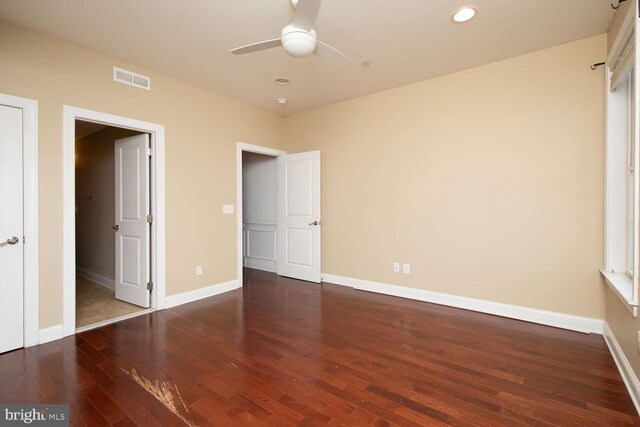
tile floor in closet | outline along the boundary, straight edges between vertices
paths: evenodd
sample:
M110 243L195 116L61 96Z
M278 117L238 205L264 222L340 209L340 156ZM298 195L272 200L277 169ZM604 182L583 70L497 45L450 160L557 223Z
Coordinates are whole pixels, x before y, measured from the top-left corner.
M83 277L77 276L76 281L76 327L78 328L139 311L144 310L143 308L115 299L115 291L103 286Z

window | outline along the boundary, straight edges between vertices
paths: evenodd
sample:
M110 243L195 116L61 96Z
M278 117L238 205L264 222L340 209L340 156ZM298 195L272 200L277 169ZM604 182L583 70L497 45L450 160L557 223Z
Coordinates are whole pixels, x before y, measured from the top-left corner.
M639 186L639 178L635 171L635 167L638 162L637 120L636 115L638 98L636 85L634 13L629 13L613 45L607 61L607 120L605 190L605 258L602 273L616 294L623 300L634 316L638 314L638 262L636 258L638 250L638 234L639 214L637 205Z

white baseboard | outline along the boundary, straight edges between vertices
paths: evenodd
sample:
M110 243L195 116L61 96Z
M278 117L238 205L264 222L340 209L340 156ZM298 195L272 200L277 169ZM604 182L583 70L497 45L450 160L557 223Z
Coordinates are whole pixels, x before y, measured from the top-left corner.
M276 273L276 262L274 261L267 260L248 257L244 257L244 266L248 268L256 269Z
M169 308L195 301L205 298L213 296L236 289L241 287L236 279L228 282L222 283L175 295L165 297L165 304L164 308Z
M637 411L640 415L640 382L624 353L607 322L604 322L604 337L607 344L624 382Z
M44 328L39 330L39 344L47 343L64 337L64 331L63 326L63 324L55 325L50 327Z
M501 316L585 333L595 333L602 334L604 321L600 319L584 317L549 311L483 300L430 291L351 278L329 274L322 274L322 280L326 282L351 287L355 289L427 302Z
M106 287L112 290L115 290L115 283L114 279L109 278L90 271L80 267L76 267L76 274L87 279Z

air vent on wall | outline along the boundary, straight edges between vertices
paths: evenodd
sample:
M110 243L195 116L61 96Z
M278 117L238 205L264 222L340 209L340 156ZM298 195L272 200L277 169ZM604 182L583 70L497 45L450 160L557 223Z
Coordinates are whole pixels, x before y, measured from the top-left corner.
M122 83L136 87L147 90L150 90L150 79L149 77L134 73L130 71L113 66L113 80Z

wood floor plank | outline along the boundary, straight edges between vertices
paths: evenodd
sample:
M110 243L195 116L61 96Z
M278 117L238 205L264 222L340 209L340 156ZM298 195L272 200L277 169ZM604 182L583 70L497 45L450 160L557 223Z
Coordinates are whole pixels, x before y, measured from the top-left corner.
M92 404L103 416L110 424L115 424L124 420L127 416L117 404L93 382L87 382L80 385L80 388L84 394Z
M11 378L7 372L0 374L0 402L7 404L19 403L23 401L20 395L16 389Z

